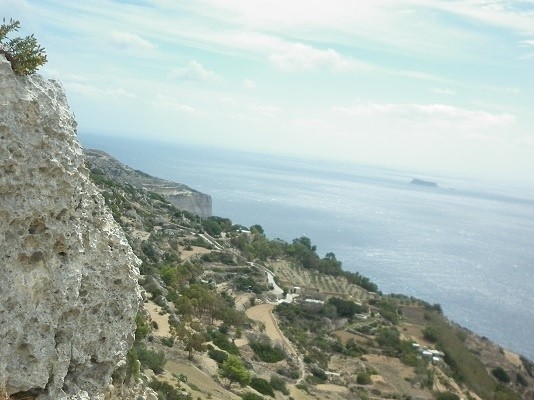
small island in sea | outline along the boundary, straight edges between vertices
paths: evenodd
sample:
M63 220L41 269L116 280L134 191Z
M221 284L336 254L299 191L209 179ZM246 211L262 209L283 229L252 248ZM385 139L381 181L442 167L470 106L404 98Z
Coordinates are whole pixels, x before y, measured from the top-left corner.
M416 178L413 178L411 182L411 184L430 187L438 187L437 183L436 182L424 180Z

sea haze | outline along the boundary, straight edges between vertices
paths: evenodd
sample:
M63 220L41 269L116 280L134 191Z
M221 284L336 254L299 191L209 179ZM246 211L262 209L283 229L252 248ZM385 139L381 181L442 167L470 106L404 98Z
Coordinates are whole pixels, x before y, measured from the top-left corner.
M534 360L534 191L527 187L507 185L497 186L479 182L409 173L362 166L309 161L188 145L167 144L93 135L79 135L85 147L102 149L132 167L156 176L186 184L212 196L214 214L244 225L261 224L269 237L288 240L305 235L310 237L321 255L333 251L346 270L357 271L370 278L384 293L400 293L421 298L431 303L440 303L446 315L458 323ZM438 188L409 184L414 177L438 181Z

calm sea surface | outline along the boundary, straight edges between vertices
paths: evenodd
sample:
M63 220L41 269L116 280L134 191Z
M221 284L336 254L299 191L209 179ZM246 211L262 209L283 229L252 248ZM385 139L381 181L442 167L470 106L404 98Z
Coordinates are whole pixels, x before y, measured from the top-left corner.
M247 226L260 223L269 237L287 240L306 235L316 244L320 255L333 251L347 270L360 272L376 283L383 292L411 295L433 303L440 303L446 315L462 325L534 360L534 187L498 187L479 182L421 175L355 165L331 164L187 145L173 145L81 134L80 139L85 147L102 149L132 167L156 176L186 184L213 197L213 214ZM438 181L438 189L409 184L413 176Z

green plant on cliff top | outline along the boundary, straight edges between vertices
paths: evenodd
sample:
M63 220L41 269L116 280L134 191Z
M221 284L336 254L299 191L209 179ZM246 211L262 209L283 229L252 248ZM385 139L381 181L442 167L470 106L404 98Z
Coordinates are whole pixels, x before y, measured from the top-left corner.
M47 60L44 48L39 45L33 35L22 38L18 37L11 39L7 37L8 34L19 30L21 22L10 19L7 23L4 17L0 30L0 54L3 54L10 63L13 71L18 75L27 75L35 73L38 68L46 63Z

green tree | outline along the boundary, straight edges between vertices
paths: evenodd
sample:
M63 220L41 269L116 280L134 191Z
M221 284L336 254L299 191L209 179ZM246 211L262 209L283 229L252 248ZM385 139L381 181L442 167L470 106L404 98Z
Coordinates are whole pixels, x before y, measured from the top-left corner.
M223 362L220 369L221 375L229 380L229 384L228 387L230 387L232 383L237 382L243 387L247 386L251 381L251 374L245 367L241 361L237 356L229 354L227 360Z
M357 375L357 383L363 385L367 385L372 383L372 380L370 375L366 372L362 372Z
M259 234L263 235L264 234L264 230L261 225L257 224L255 224L250 227L250 229L251 233L255 234Z
M173 336L181 341L185 349L188 353L188 359L192 360L195 351L201 352L205 350L205 346L204 344L205 340L203 335L197 332L192 331L183 325L181 324L176 326L171 326L171 332Z
M222 233L222 229L218 222L214 220L210 219L205 219L207 220L202 221L202 228L211 236L218 236Z
M346 317L350 318L354 316L354 314L360 310L360 307L356 306L358 305L352 301L348 301L340 298L335 297L331 297L328 301L328 303L333 305L336 309L337 313L340 317Z
M493 376L503 383L508 383L510 382L510 378L506 371L501 367L500 366L495 368L492 371Z
M44 48L41 47L33 35L22 38L19 37L11 39L6 36L12 32L17 32L20 27L20 22L10 19L7 23L4 17L0 30L0 54L3 54L10 63L13 71L18 75L26 75L33 74L41 66L45 64L47 60Z

